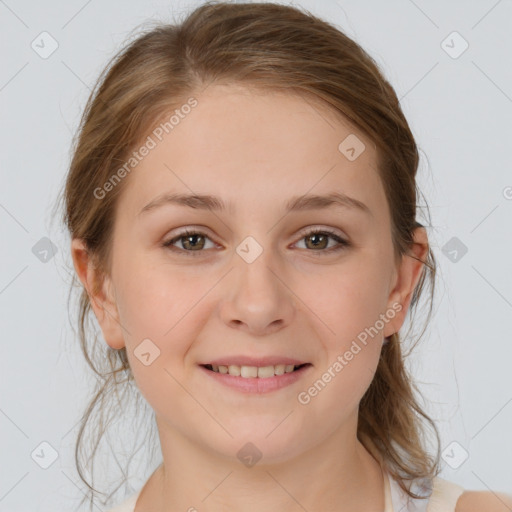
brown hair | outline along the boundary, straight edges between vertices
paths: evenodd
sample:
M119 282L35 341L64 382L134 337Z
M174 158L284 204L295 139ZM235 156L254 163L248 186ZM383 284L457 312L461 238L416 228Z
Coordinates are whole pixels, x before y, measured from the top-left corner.
M99 201L93 193L112 177L134 148L167 113L185 103L187 98L211 83L234 83L297 94L328 106L332 112L341 114L375 143L379 158L378 170L390 208L392 239L397 260L410 252L415 228L422 225L416 221L419 191L415 181L419 160L418 149L393 88L383 76L374 60L355 42L334 26L299 8L268 3L208 3L197 8L180 24L158 24L135 39L114 57L99 78L87 102L73 150L73 155L63 194L65 205L64 220L72 238L83 239L99 270L106 276L110 270L110 252L116 202L126 180L122 181ZM412 497L417 495L402 482L422 477L432 478L439 473L439 436L435 425L418 402L417 389L405 367L401 337L396 332L383 347L374 379L360 402L358 432L361 442L371 439L391 474ZM83 475L80 454L87 426L97 407L100 415L100 431L93 431L95 438L93 457L107 425L103 414L116 415L127 406L119 399L119 388L132 389L133 380L125 349L115 350L87 336L90 305L87 292L82 288L79 306L79 338L86 360L99 378L96 392L83 417L76 443L75 460L81 479L95 492ZM432 312L436 265L430 246L422 274L411 301L410 314L415 313L424 288L430 284L430 300L425 329ZM425 426L430 429L437 441L435 456L429 454ZM107 402L114 393L118 398L118 407Z

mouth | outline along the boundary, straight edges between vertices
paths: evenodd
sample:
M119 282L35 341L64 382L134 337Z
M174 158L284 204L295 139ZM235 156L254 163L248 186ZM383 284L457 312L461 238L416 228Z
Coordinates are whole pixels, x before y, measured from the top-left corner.
M254 366L227 364L210 364L200 364L199 367L202 371L210 380L210 382L215 382L239 392L255 394L263 394L275 391L291 385L301 379L314 366L310 363L288 364L265 364L265 366Z
M282 364L262 366L228 365L223 365L205 364L201 366L210 371L221 374L245 378L259 378L261 379L279 376L297 371L307 366L311 366L310 362L296 365L290 364Z

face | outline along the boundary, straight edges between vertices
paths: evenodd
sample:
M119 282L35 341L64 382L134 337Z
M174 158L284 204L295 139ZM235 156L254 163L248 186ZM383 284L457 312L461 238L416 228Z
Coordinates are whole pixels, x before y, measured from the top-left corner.
M188 439L210 451L233 457L247 441L256 445L268 461L284 460L314 447L333 435L342 435L357 422L357 406L375 374L383 339L399 329L415 279L415 272L400 274L394 262L389 210L377 169L375 144L320 104L284 93L259 93L238 87L216 85L195 96L199 104L164 137L149 152L128 177L117 207L109 287L113 292L111 310L101 321L106 341L115 348L126 347L136 383L156 413L159 428ZM237 373L237 367L271 367L260 371L261 378L246 378L216 373L202 364L230 367L228 373ZM213 195L222 208L203 200L172 202L167 195ZM353 198L344 202L296 201L305 195L326 196L335 193ZM359 144L354 155L341 143L349 136ZM306 362L305 366L283 375L272 375ZM254 368L238 370L251 376Z

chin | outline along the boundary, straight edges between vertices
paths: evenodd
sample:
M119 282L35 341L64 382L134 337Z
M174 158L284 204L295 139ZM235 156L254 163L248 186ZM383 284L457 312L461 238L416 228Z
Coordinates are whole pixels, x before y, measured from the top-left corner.
M212 438L205 439L213 450L224 457L231 458L236 461L251 467L255 464L259 466L281 464L291 460L307 449L305 440L299 435L294 435L288 424L285 428L284 423L276 428L282 418L277 421L261 423L257 429L254 424L250 425L240 425L239 429L234 422L228 430L232 433L233 439L221 432L217 436L217 442L212 446Z

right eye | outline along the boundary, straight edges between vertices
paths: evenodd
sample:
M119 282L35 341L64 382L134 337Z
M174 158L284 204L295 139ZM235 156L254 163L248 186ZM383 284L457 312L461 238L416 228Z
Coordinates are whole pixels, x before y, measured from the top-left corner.
M193 253L205 252L201 249L204 249L206 244L204 240L210 240L208 236L202 232L190 230L186 230L162 244L165 247L170 249L171 251L184 253L188 256L195 256L199 255ZM177 248L173 246L177 243L181 243L182 248Z

